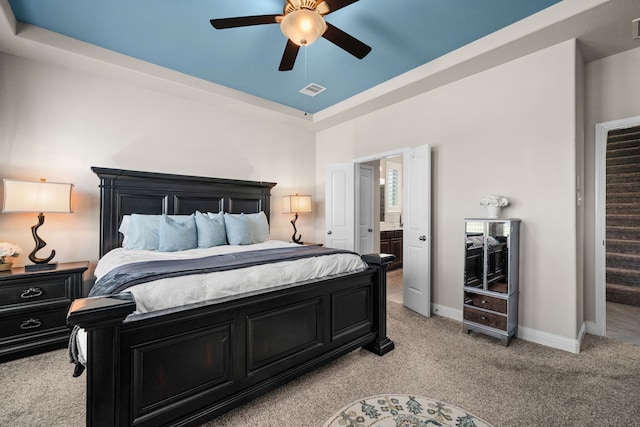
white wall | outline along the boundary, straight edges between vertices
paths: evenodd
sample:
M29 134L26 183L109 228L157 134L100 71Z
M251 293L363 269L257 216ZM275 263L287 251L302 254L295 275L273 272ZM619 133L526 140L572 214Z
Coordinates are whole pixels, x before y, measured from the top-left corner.
M576 106L574 119L576 135L575 165L575 173L576 177L574 198L576 205L576 294L576 336L581 340L586 328L584 316L584 237L585 233L584 226L584 127L584 60L581 50L577 47L575 59L575 72L576 76L574 101Z
M596 61L588 62L585 67L585 232L584 251L585 255L584 269L585 285L585 319L595 321L595 262L595 166L595 124L640 116L640 47L635 49L624 52Z
M98 258L99 191L97 178L89 168L95 166L216 177L279 182L272 192L272 236L288 241L292 232L289 215L281 214L281 196L293 192L313 194L315 177L313 153L315 140L311 132L277 120L265 118L265 114L248 115L234 111L222 104L206 103L93 75L80 71L46 65L0 53L0 178L36 180L42 177L55 182L70 182L74 184L74 214L47 214L45 224L38 232L49 244L37 255L44 256L55 248L58 261L88 260L95 262ZM27 254L35 247L29 227L37 222L36 214L7 214L0 214L0 241L7 241L20 245L26 253L16 260L19 266L29 262ZM297 224L303 235L312 236L313 216L304 215Z
M427 143L433 146L432 192L433 222L432 270L433 304L462 312L463 247L463 218L483 215L479 202L483 196L495 193L507 196L511 202L507 215L522 218L519 335L527 339L575 351L577 346L576 210L574 189L576 184L576 42L571 40L417 96L411 99L321 132L317 135L316 160L316 191L320 203L324 192L326 164ZM317 217L318 239L324 236L323 217Z

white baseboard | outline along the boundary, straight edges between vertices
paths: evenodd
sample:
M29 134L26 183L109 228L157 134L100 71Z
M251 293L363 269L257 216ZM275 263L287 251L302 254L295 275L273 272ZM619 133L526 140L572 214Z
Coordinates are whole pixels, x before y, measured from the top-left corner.
M445 317L462 322L463 316L462 310L454 309L449 307L443 306L436 304L431 304L431 314L437 315Z
M521 326L518 326L517 338L554 348L578 354L580 351L581 344L588 327L587 322L583 322L577 335L576 339L569 338ZM436 304L432 304L431 309L432 314L443 316L461 322L463 319L463 314L461 310L456 309Z
M602 326L602 325L593 321L587 321L585 322L586 328L586 333L588 333L592 335L602 336L606 336L606 332Z
M543 345L577 354L580 352L580 348L586 329L585 323L583 323L576 339L572 339L567 337L557 335L521 326L518 327L517 337L521 339Z

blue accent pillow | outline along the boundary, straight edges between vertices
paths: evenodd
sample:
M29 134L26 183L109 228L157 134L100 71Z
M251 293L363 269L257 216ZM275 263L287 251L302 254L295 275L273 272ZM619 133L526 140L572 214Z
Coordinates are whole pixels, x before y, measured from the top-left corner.
M210 213L204 214L196 210L195 219L197 231L198 248L206 248L223 245L227 245L224 214L221 212L217 214Z
M198 241L195 217L191 215L179 219L175 219L166 215L162 215L159 220L159 251L166 252L178 251L197 248Z
M128 238L123 243L123 248L134 250L158 250L159 246L159 225L160 215L131 214L128 230Z
M253 237L249 220L244 214L229 214L225 213L224 216L227 240L230 245L245 245L253 243Z

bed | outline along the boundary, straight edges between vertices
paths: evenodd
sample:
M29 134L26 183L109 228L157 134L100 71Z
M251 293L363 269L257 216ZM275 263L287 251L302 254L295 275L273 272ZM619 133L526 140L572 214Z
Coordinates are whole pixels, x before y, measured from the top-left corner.
M115 426L198 425L360 347L382 356L395 347L386 334L386 268L393 256L372 254L361 256L367 267L354 273L340 274L236 296L222 297L143 313L136 311L136 303L131 293L125 292L112 296L85 298L74 301L67 318L67 324L85 329L87 342L86 357L86 419L89 426ZM122 235L118 231L124 216L134 214L188 215L197 212L248 214L263 212L269 218L271 183L164 174L93 167L100 180L100 257L122 246Z

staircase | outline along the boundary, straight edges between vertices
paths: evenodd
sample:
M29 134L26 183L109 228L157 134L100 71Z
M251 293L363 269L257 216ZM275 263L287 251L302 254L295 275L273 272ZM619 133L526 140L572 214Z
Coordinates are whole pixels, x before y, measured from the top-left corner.
M631 128L613 130L609 132L607 140L606 163L606 300L618 303L640 306L640 126Z

